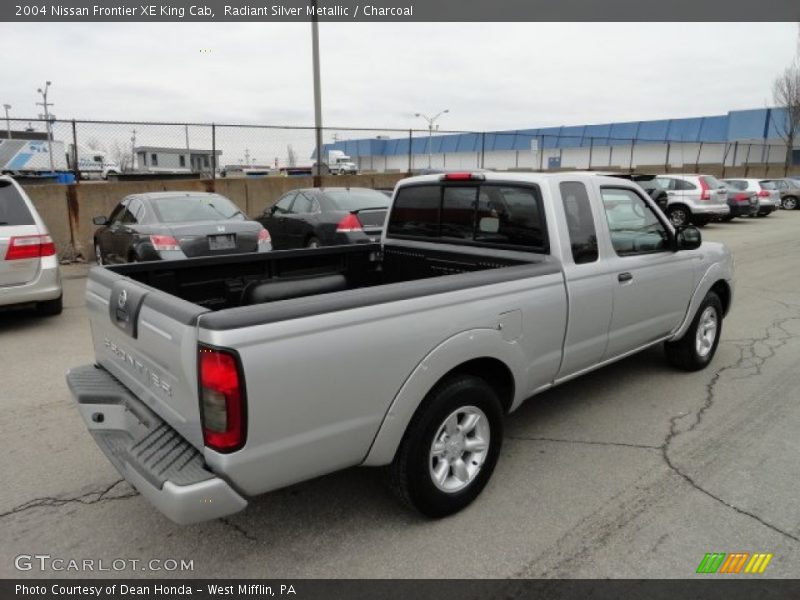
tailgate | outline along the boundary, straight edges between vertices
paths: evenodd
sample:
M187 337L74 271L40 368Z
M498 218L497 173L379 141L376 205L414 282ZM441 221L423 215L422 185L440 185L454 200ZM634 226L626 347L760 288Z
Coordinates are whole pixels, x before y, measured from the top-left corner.
M207 310L198 306L125 277L102 267L96 267L91 270L87 284L86 299L97 363L106 369L149 408L197 448L203 448L203 443L197 387L197 317Z

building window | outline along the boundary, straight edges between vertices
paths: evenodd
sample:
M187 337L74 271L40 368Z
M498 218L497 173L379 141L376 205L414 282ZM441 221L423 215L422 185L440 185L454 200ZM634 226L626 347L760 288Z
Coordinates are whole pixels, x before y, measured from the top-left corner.
M158 157L156 153L152 153L151 156L151 165L154 166L158 166Z
M186 163L185 156L183 155L179 155L179 159L180 167L185 167Z
M209 159L208 155L203 155L203 166L204 168L208 168L209 166Z

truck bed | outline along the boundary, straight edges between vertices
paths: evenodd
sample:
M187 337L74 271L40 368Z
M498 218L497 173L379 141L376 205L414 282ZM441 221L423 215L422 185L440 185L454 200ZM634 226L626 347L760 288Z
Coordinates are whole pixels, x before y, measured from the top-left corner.
M532 254L529 260L520 260L519 254L487 258L485 253L436 248L434 244L400 245L367 244L323 248L312 250L297 250L162 262L135 263L109 267L111 271L211 311L219 311L246 306L260 305L339 292L359 290L360 304L379 297L375 292L380 288L391 287L392 299L399 299L408 293L419 295L435 292L442 284L429 285L435 280L446 278L443 289L457 289L523 276L516 267L530 267L546 262L546 257ZM449 276L468 273L472 275L455 279ZM417 281L417 286L395 285Z

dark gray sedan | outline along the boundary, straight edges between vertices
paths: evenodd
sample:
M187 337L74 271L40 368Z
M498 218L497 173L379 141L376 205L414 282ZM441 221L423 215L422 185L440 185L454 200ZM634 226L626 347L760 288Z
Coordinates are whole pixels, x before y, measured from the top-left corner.
M271 233L275 250L345 244L366 243L379 241L382 232L390 198L384 193L369 188L309 188L289 191L257 218Z
M132 262L254 252L264 252L272 250L269 232L259 223L248 219L229 199L218 194L195 192L159 192L129 195L118 204L109 217L102 216L93 218L94 224L99 226L94 236L95 255L99 264Z

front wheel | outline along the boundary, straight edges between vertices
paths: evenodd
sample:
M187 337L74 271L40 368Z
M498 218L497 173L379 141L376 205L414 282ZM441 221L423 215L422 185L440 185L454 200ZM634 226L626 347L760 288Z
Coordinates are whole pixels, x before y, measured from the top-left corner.
M684 206L673 206L668 208L667 215L675 228L683 227L689 224L691 214Z
M470 504L480 493L490 478L496 464L502 443L503 427L503 412L499 398L493 388L484 380L471 375L456 375L445 380L436 386L418 409L410 423L392 464L389 469L390 485L400 501L430 517L442 517L455 513Z
M312 236L307 240L306 244L306 248L316 248L320 247L320 242L318 238L314 236Z
M791 196L786 196L782 201L782 207L787 210L793 210L797 208L798 204L798 198Z
M679 341L665 343L665 351L668 361L675 367L688 371L696 371L705 368L711 361L717 349L721 332L723 315L722 304L716 292L709 292L701 304L688 330Z

